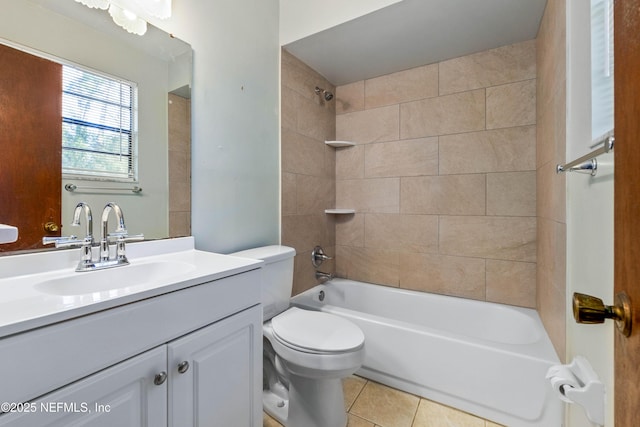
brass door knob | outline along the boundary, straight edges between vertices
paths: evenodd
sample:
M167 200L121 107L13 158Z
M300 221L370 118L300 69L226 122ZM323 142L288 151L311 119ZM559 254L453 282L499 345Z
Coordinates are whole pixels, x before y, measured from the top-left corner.
M615 295L615 305L609 306L604 304L601 299L589 295L578 293L574 293L573 298L573 315L577 323L590 324L602 323L607 319L612 319L616 321L616 326L621 333L626 336L631 336L632 317L630 300L626 293L622 292Z
M44 229L46 232L53 233L58 232L60 228L59 229L59 225L54 222L50 221L44 224Z

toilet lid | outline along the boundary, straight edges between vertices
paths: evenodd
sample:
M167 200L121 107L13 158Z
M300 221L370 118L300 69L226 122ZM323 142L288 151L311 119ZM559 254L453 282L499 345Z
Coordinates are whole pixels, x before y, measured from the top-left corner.
M347 320L338 316L321 312L304 310L292 307L272 319L273 332L280 340L293 346L312 351L331 352L343 352L360 348L364 342L364 334L358 326Z

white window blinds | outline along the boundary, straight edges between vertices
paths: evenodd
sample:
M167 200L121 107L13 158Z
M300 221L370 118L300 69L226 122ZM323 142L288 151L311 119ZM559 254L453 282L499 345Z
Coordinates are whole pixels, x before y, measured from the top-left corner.
M70 66L63 65L62 122L62 164L63 174L115 181L136 181L136 154L137 135L135 131L135 110L137 89L134 84L108 77Z
M613 0L591 0L591 74L592 96L592 139L597 139L613 130L614 126L614 92L613 69Z

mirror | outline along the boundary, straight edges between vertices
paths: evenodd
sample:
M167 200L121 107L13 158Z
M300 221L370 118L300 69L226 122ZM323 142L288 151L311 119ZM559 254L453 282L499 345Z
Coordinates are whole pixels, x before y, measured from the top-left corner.
M113 182L83 179L63 175L57 186L60 197L60 212L48 206L36 206L43 209L24 228L34 228L36 236L18 246L0 245L0 252L41 248L41 237L47 235L83 235L83 228L70 227L74 206L82 200L93 208L94 234L99 238L99 219L104 205L111 200L122 207L129 232L133 234L144 233L146 240L190 235L190 100L192 69L192 51L189 45L149 24L145 36L132 35L115 25L106 11L91 9L73 0L0 0L0 43L52 61L76 65L136 83L138 87L137 127L138 131L138 179L134 182ZM12 210L25 217L35 209L23 200L36 192L34 176L50 173L39 169L38 159L40 148L36 145L33 158L27 162L24 155L14 159L1 157L0 169L14 163L21 166L22 188L0 188L0 223L11 223L6 206L12 204ZM56 232L45 231L45 226L52 224L63 227ZM22 142L0 140L4 145ZM142 188L140 192L131 191L135 187Z

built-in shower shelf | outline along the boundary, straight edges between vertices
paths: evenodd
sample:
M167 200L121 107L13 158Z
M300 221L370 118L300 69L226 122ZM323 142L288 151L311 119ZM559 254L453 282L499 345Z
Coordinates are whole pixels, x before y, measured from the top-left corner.
M341 215L355 214L355 209L326 209L325 212L326 214Z
M325 141L326 144L332 147L337 148L354 146L357 145L353 142L347 141Z

